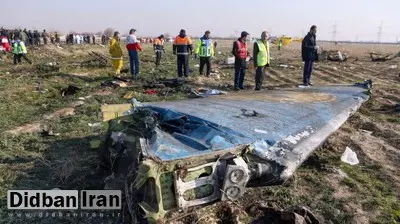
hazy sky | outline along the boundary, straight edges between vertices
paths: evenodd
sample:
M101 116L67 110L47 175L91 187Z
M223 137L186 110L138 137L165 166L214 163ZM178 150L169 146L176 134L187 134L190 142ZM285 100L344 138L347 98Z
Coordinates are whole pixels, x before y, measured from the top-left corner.
M54 29L64 32L72 31L81 32L85 31L94 32L102 31L108 27L115 28L123 34L128 32L131 27L138 30L137 35L157 35L167 32L175 36L181 28L185 28L188 35L201 36L207 29L211 31L212 35L227 36L235 35L243 30L247 31L253 36L259 36L262 30L268 30L273 35L280 35L301 36L306 33L312 24L316 24L318 28L318 39L332 40L333 24L337 24L337 40L356 40L358 35L358 40L378 40L378 28L383 22L382 31L382 41L396 41L396 37L400 35L400 19L399 14L400 0L285 0L281 1L259 0L242 1L234 0L119 0L104 0L18 0L17 3L1 4L0 13L0 26L50 30Z

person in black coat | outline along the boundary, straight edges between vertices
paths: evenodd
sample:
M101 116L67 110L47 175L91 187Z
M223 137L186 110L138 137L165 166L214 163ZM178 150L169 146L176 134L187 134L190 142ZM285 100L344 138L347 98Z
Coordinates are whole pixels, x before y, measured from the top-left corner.
M318 48L319 48L316 44L316 36L317 28L314 24L310 29L310 31L304 38L302 42L302 59L304 63L303 84L306 86L311 85L312 87L311 79L311 75L313 68L314 61L318 61Z

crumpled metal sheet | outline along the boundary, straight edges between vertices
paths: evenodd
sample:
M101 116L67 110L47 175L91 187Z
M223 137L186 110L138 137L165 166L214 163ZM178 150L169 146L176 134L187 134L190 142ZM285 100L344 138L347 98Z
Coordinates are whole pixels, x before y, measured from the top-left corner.
M365 88L353 86L326 86L324 87L313 87L305 89L297 89L277 90L258 93L250 92L211 97L201 99L170 102L160 102L144 104L146 106L154 107L181 113L193 119L210 124L217 133L224 133L225 137L213 139L218 143L208 148L199 149L187 142L181 141L165 141L164 137L157 139L158 143L148 151L149 155L158 157L162 160L176 160L205 154L220 150L227 149L226 147L252 144L254 153L264 159L273 160L293 170L320 144L342 124L368 97ZM208 133L202 133L192 130L191 136L204 143L210 140ZM242 116L244 110L257 112L255 116ZM175 150L164 150L172 145ZM218 144L225 141L233 144ZM235 140L228 141L231 137Z

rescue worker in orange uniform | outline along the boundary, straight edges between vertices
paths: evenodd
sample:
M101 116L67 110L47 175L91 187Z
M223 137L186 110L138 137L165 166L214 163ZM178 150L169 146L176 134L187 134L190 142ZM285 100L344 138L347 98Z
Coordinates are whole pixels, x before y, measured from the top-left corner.
M162 57L162 53L165 53L164 46L163 47L164 41L164 35L161 35L153 41L153 46L156 56L156 65L157 67L160 63L161 57Z
M178 77L182 77L183 74L187 78L189 74L189 51L191 55L193 52L193 47L191 38L188 36L186 36L186 32L183 28L175 39L174 43L173 44L173 54L177 55L177 59ZM182 74L182 70L183 68L183 72Z

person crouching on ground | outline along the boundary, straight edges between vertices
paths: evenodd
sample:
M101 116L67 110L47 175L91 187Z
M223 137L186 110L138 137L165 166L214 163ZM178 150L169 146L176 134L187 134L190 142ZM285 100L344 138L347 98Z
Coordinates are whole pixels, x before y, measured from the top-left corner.
M128 36L127 35L126 41L127 45L126 46L129 53L130 69L131 75L132 75L134 80L136 80L138 78L139 74L139 51L142 51L142 48L137 39L135 35L136 31L135 29L131 29Z
M270 66L270 53L269 48L268 35L266 31L263 31L261 35L261 39L254 43L253 51L254 67L256 68L255 85L256 85L255 89L256 91L261 90L265 68Z
M26 55L27 53L27 49L24 42L20 40L18 36L16 36L14 41L12 45L12 52L14 55L14 64L16 65L21 63L21 58L24 58L28 63L32 64L32 62L28 59Z
M111 57L113 66L115 70L115 75L119 75L123 65L123 55L122 50L120 45L120 41L119 32L115 32L113 37L111 41L110 40L109 50Z
M311 74L313 69L313 65L314 61L318 60L318 48L319 48L316 44L316 36L317 28L314 24L310 29L310 31L304 38L302 42L302 59L304 62L303 85L308 86L312 86L311 79Z
M246 41L247 37L249 34L247 32L243 31L240 38L236 41L233 44L232 54L235 56L235 69L234 86L235 90L243 90L244 88L243 84L244 80L245 73L247 68L246 59L249 54L247 47Z

